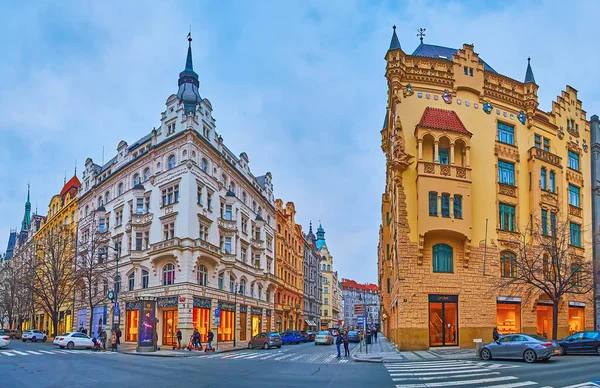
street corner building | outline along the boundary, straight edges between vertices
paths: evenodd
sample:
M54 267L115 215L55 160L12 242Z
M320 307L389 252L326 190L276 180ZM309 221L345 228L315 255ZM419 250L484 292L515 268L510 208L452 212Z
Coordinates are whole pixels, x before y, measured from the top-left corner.
M87 158L79 200L79 233L81 237L80 256L95 243L99 248L98 260L106 260L108 277L98 285L100 297L99 303L87 303L89 296L84 288L76 292L77 313L73 329L91 326L93 336L103 327L121 326L124 341L135 343L138 339L138 329L140 317L139 298L156 298L156 331L157 343L164 346L176 343L176 331L181 330L185 342L197 328L204 343L207 339L208 330L212 330L219 342L245 341L262 331L273 330L274 298L276 285L274 256L276 215L271 173L256 176L250 171L248 155L244 152L236 155L226 147L222 136L217 134L211 101L200 96L199 76L193 69L191 37L185 67L179 75L177 93L169 96L158 126L132 144L122 141L118 144L115 156L101 166ZM108 290L114 291L118 305L105 298Z
M365 321L368 326L374 325L380 331L381 326L380 317L380 299L377 285L373 284L360 284L353 280L343 278L340 283L342 287L342 294L344 305L342 309L344 318L343 320L345 327L364 327Z
M538 109L538 88L529 59L522 65L525 75L523 83L498 73L476 53L473 45L464 44L460 50L422 43L410 54L404 52L394 28L391 44L385 56L388 105L381 130L382 148L386 158L386 186L383 195L378 260L383 333L401 349L408 350L447 346L474 347L473 339L491 340L494 326L504 333L537 333L550 337L552 333L552 303L541 294L531 299L489 287L497 279L510 276L510 263L515 254L512 242L519 226L528 224L532 216L555 220L558 214L571 221L571 252L587 261L592 259L592 201L590 177L590 126L575 89L568 85L553 102L550 113ZM571 332L594 328L592 292L588 295L565 295L559 304L558 337L564 337Z

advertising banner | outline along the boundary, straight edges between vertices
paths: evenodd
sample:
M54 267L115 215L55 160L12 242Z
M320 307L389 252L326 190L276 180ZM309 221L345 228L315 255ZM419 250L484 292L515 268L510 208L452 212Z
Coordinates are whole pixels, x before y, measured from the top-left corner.
M152 300L145 300L140 302L140 315L138 331L139 334L138 339L138 346L145 348L154 348L155 344L155 308L156 302Z

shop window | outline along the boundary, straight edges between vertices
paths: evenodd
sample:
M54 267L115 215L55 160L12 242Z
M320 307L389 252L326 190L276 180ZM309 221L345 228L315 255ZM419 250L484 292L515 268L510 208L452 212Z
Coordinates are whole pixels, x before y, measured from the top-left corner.
M221 319L220 324L218 328L218 341L233 341L233 332L234 312L221 310Z
M449 273L453 273L453 248L446 244L438 244L433 247L432 251L433 261L433 272Z
M252 324L252 336L254 336L258 334L262 331L262 317L259 315L253 315L251 316Z
M500 333L504 335L508 334L512 334L519 333L521 330L520 323L521 325L521 305L518 303L500 303L500 301L497 305L497 328Z
M247 336L247 313L240 313L240 340L242 341L246 340Z
M569 333L571 334L576 333L580 331L585 330L585 307L569 307ZM595 333L589 333L592 334L597 334Z
M138 324L138 310L127 310L126 315L126 319L127 323L126 327L125 340L129 342L137 342Z
M552 311L553 305L536 305L537 319L537 334L545 337L551 340L552 330Z
M199 308L194 307L193 312L193 325L196 330L200 333L201 337L201 342L206 342L209 328L210 310L211 309Z

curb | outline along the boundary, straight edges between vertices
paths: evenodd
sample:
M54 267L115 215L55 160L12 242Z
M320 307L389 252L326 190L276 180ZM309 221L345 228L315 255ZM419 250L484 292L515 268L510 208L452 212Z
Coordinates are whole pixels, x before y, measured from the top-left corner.
M159 357L166 358L182 358L197 357L203 354L207 354L204 352L200 352L194 351L196 352L182 353L160 353L160 351L152 352L147 352L125 351L118 351L118 353L133 356ZM215 354L231 352L237 351L246 350L246 348L229 348L231 349L226 349L214 352Z
M361 358L354 356L352 357L355 362L377 363L383 363L383 358L379 357L375 357L367 359L365 358Z

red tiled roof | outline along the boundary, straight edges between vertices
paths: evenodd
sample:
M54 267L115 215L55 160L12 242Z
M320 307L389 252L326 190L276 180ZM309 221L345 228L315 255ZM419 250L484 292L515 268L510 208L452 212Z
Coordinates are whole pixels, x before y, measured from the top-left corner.
M376 293L378 290L378 286L374 284L360 284L353 280L347 279L342 279L341 284L343 289L344 288L351 288L370 291Z
M420 126L428 128L444 130L471 135L472 135L466 128L458 116L454 111L431 107L426 107L422 117L418 125Z
M75 174L64 186L61 191L60 194L61 197L65 195L72 189L77 189L79 188L81 184L79 180Z

